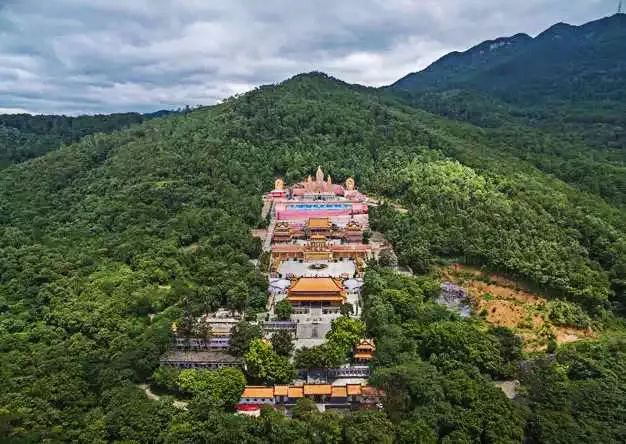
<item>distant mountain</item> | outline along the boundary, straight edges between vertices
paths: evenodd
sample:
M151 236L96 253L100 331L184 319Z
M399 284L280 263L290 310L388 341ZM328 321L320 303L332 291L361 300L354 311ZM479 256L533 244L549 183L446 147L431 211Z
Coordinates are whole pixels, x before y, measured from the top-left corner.
M534 38L521 34L484 42L464 52L453 52L443 57L422 71L405 76L384 90L410 105L451 119L465 121L481 127L486 131L486 140L495 147L532 163L543 171L554 175L583 190L597 194L617 205L626 206L626 15L619 14L579 26L560 23L554 25Z
M464 52L453 52L443 57L422 71L407 75L393 84L391 88L400 90L417 91L458 88L465 88L492 93L506 100L529 104L539 101L578 99L597 99L624 100L626 96L626 14L616 15L579 26L574 26L563 23L556 24L534 38L524 34L484 42Z
M160 110L150 114L130 113L121 113L93 115L87 115L72 117L61 115L46 115L10 114L0 115L0 168L24 161L44 154L62 145L75 142L87 135L100 132L107 133L143 122L148 119L166 116L174 111Z

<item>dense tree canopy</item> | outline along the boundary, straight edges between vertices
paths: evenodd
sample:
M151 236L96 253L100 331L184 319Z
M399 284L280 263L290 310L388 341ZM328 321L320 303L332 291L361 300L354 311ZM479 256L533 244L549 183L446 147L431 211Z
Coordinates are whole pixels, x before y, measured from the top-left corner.
M0 115L0 168L36 157L58 148L63 144L68 144L74 142L87 135L100 132L107 133L136 124L158 115L168 114L167 110L155 114L123 113L116 114L72 117L53 115L40 115L18 114Z
M363 316L367 335L375 337L377 348L372 381L390 392L384 411L339 415L316 413L294 421L265 412L260 420L232 415L211 401L206 389L192 397L187 411L176 408L168 397L152 401L136 384L153 379L163 390L177 387L173 375L155 371L159 357L171 342L171 324L224 306L253 316L266 305L267 279L250 260L260 258L261 243L250 236L250 229L262 225L260 197L280 175L288 182L302 179L319 163L339 182L352 175L361 189L387 202L372 212L371 223L391 240L400 262L418 272L429 272L438 261L453 258L495 269L524 280L549 296L575 301L586 310L583 314L555 305L553 315L565 323L610 320L626 300L626 219L623 210L541 172L514 154L486 143L475 126L445 120L374 92L350 86L320 74L303 75L191 113L150 120L117 133L88 135L77 143L0 171L0 431L15 441L264 442L363 442L364 432L382 440L519 442L524 434L538 442L556 442L570 430L592 441L612 426L616 442L623 436L621 364L613 355L623 358L623 343L598 344L603 351L558 348L556 362L533 361L529 375L518 375L530 389L520 402L510 402L489 379L512 375L522 359L512 338L458 317L431 302L440 282L429 277L408 278L373 268L367 273ZM233 339L233 351L251 363L248 382L286 382L294 373L285 359L257 339L260 333L242 323ZM308 349L307 366L346 361L347 349L363 326L336 335L329 350ZM545 372L549 390L560 396L554 403L541 394L538 381ZM572 407L591 393L595 396L580 412ZM192 379L187 387L220 385Z

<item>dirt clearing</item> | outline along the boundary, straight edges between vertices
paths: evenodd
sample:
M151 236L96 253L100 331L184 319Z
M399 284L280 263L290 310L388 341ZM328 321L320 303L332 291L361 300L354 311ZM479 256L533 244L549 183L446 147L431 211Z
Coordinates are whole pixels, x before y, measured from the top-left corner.
M549 340L553 338L559 343L567 343L594 336L593 330L578 329L553 325L549 320L546 305L547 299L523 289L521 285L505 277L495 274L485 274L479 269L458 264L454 264L441 270L443 279L456 284L465 289L474 312L488 323L497 326L504 326L510 328L524 339L524 346L527 351L537 351L545 349Z

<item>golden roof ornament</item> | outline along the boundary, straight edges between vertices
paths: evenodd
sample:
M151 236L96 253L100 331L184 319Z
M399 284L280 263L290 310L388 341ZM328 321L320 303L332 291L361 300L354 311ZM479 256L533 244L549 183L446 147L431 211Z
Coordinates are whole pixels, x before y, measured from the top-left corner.
M319 165L316 174L316 181L319 182L323 182L324 180L324 174L320 166Z
M355 182L353 178L352 177L348 177L350 178L346 179L345 186L346 190L351 191L353 191L355 188Z

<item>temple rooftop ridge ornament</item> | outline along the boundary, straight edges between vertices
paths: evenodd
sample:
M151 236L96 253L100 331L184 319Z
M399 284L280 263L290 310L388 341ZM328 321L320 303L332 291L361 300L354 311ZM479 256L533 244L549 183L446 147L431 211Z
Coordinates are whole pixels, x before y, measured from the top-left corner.
M345 186L346 190L351 191L353 191L355 188L355 182L353 178L352 177L348 177L345 182Z
M324 174L320 166L319 165L316 174L316 180L318 183L324 181Z

